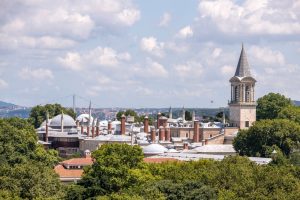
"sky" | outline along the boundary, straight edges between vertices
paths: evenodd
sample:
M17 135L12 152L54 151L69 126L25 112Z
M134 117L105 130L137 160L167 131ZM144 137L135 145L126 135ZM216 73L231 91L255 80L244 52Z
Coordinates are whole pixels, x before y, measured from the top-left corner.
M300 0L191 0L187 1L175 0L0 0L0 100L26 106L56 102L69 107L72 103L72 94L77 94L76 105L87 107L90 99L95 107L186 107L202 108L207 107L226 107L230 96L230 86L229 79L234 75L242 44L244 45L253 76L257 81L255 90L256 99L270 92L281 93L294 100L300 100Z

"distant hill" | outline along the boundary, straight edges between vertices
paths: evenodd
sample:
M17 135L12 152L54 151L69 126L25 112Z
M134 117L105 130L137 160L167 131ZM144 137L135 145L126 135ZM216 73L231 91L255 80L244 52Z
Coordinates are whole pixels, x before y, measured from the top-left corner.
M16 107L18 106L14 104L1 101L0 102L0 106L1 108L10 107Z
M300 106L300 101L294 100L293 102L295 106Z

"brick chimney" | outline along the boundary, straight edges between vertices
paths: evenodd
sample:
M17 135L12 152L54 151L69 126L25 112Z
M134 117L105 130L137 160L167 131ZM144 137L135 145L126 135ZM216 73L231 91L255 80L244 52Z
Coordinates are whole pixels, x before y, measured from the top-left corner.
M154 143L155 143L156 139L156 130L157 129L153 128L151 130L151 142Z
M183 143L183 148L184 150L188 150L188 143L186 142Z
M193 142L195 143L199 142L199 121L194 121L194 131Z
M89 137L90 129L90 125L88 123L87 130L87 137Z
M81 123L81 134L83 134L84 133L83 120L82 118Z
M99 120L97 120L96 127L96 137L100 135L100 131L99 127L100 125Z
M157 115L157 130L160 126L160 122L159 118L161 117L161 113L159 112Z
M126 118L124 114L123 114L121 118L121 135L125 135L125 131L126 127L125 124L125 120Z
M92 124L92 138L96 137L95 136L95 119L94 117Z
M165 141L170 141L171 137L170 128L168 127L166 128L165 129Z
M145 116L144 121L144 132L147 133L149 132L149 121L148 116Z
M108 122L108 133L111 133L112 129L112 123L110 119Z
M165 133L165 128L162 126L160 126L159 129L159 141L164 141Z

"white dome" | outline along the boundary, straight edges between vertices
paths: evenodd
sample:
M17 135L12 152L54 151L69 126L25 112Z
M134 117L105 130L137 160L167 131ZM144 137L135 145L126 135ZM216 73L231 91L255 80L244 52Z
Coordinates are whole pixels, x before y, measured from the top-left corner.
M89 118L89 114L80 114L76 119L76 121L80 122L84 121L82 122L87 123ZM91 118L90 123L92 123L93 119L92 115Z
M63 114L63 126L66 127L76 127L76 124L73 118L70 116L66 114ZM62 114L58 115L51 119L51 121L49 126L52 127L60 127L61 125L61 121L62 115L60 115Z
M104 126L104 127L108 126L108 121L106 120L102 120L104 121L100 121L100 126Z
M159 144L150 144L150 145L143 147L142 146L144 154L161 154L169 150L163 146Z

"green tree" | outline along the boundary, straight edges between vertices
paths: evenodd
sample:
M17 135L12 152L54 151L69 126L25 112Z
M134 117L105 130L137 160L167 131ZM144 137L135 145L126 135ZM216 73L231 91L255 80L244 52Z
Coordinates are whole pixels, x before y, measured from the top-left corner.
M26 120L17 118L12 118L10 119L0 119L0 197L7 196L7 199L11 198L14 199L55 199L63 197L64 194L63 187L53 169L53 166L58 162L57 151L46 151L42 146L37 144L37 136L33 126L29 124Z
M119 111L116 116L117 120L118 120L120 121L123 114L126 116L133 116L136 123L137 122L139 121L139 118L137 114L134 110L130 109L129 109L125 111Z
M185 113L185 120L190 121L192 120L192 113L191 112L186 110Z
M300 142L300 125L292 121L284 119L275 119L273 120L262 120L257 122L251 127L247 130L241 130L233 142L234 147L241 155L254 156L260 156L269 157L274 148L274 145L280 148L280 149L287 157L293 149L298 147Z
M300 107L292 106L288 106L284 108L279 112L278 117L278 118L283 119L288 119L296 122L300 124Z
M270 93L262 97L257 100L257 118L258 120L267 119L274 119L278 117L278 115L282 109L288 106L292 106L292 101L288 98L285 97L285 96L278 93Z
M93 152L92 156L95 160L94 164L91 167L86 169L83 177L79 184L85 188L85 197L93 197L101 195L105 195L118 192L123 189L128 188L138 183L139 178L133 174L135 174L134 170L142 167L143 154L141 148L138 146L130 146L126 144L105 144L100 147L100 149Z
M42 122L46 120L46 114L48 111L49 117L50 118L51 118L62 113L67 114L74 118L75 120L76 114L71 108L65 108L63 107L59 104L47 104L44 106L38 105L32 108L28 119L31 124L34 125L35 128L38 128L42 123Z

